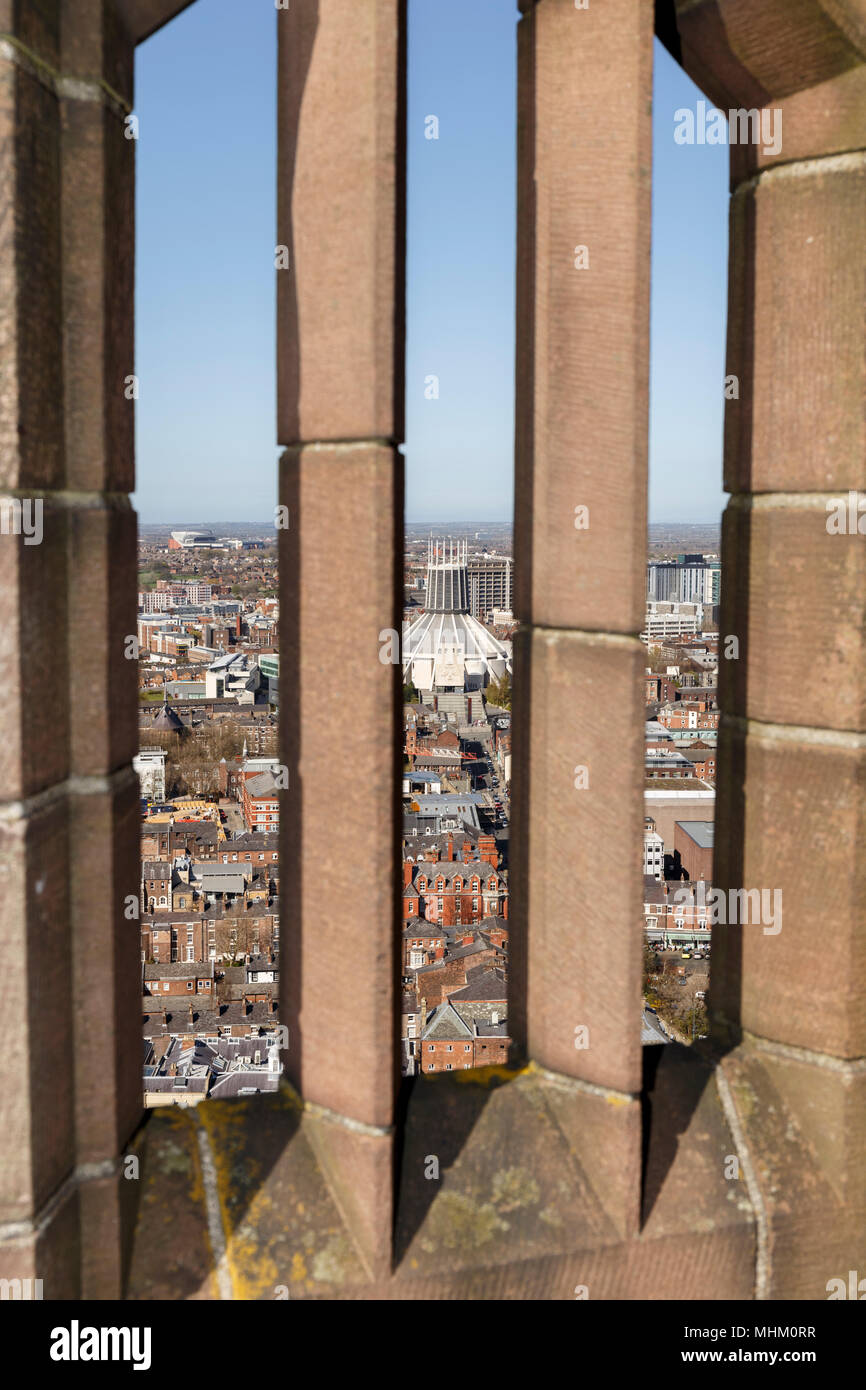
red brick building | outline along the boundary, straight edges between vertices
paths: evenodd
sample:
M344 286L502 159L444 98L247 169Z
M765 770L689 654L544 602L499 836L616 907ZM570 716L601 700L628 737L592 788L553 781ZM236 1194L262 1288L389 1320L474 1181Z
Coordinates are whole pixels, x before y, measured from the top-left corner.
M160 963L144 966L144 994L161 997L174 995L203 994L213 995L214 991L214 970L213 961L186 963Z
M459 861L413 864L408 860L404 865L403 920L418 916L446 928L478 923L491 916L508 917L508 898L507 881L503 871L477 860L464 863Z
M435 1010L422 1029L418 1053L419 1068L425 1074L491 1065L502 1065L507 1061L510 1042L506 1022L466 1021L450 1001Z

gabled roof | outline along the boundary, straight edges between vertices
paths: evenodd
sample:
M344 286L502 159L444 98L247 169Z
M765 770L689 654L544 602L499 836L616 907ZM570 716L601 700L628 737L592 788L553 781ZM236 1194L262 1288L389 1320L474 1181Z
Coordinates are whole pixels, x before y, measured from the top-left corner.
M445 1040L458 1039L471 1039L473 1035L471 1029L462 1019L450 1003L443 1003L430 1016L422 1034L422 1039L429 1040L441 1039Z
M184 732L186 727L183 722L173 709L165 702L152 721L149 728L159 731L172 732Z

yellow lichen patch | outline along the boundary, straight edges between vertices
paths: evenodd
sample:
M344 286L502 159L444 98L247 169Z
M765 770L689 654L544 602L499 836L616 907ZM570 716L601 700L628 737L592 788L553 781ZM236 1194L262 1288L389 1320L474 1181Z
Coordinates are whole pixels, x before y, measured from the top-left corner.
M493 1179L492 1201L500 1212L509 1212L523 1207L537 1204L540 1199L540 1191L537 1181L526 1169L516 1167L496 1172Z
M518 1068L509 1068L503 1065L495 1065L458 1071L452 1074L452 1079L462 1084L472 1084L488 1087L495 1081L506 1083L530 1071L531 1064Z
M426 1231L429 1244L422 1241L422 1247L432 1253L438 1245L450 1250L473 1251L486 1244L499 1234L509 1229L509 1223L503 1220L490 1203L478 1203L466 1195L446 1192L439 1194L431 1209Z
M292 1258L292 1267L290 1277L291 1281L296 1283L305 1281L308 1277L307 1273L307 1269L303 1254L296 1252Z
M240 1301L255 1301L264 1298L273 1299L276 1295L276 1290L284 1281L275 1262L255 1238L248 1236L240 1237L233 1235L227 1247L227 1263L231 1279L233 1298Z
M354 1269L356 1257L349 1241L343 1233L335 1233L330 1238L324 1248L316 1254L313 1263L313 1279L318 1282L340 1285L350 1276Z

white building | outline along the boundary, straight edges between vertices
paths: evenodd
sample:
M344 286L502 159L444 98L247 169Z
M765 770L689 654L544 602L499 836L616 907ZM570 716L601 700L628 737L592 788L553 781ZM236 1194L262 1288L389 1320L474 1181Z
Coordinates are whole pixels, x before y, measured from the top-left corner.
M694 636L703 630L703 608L701 604L655 601L648 601L646 607L645 629L641 634L641 640L650 645L656 645L670 638L685 636Z
M140 779L142 797L159 804L164 803L166 794L165 777L166 751L159 748L145 748L133 757L133 766Z
M421 692L461 693L480 690L511 671L511 644L497 640L483 624L468 614L467 550L465 541L435 540L431 538L428 550L428 569L425 612L410 623L404 624L402 656L404 676Z
M139 591L138 598L138 605L139 611L148 614L167 611L173 607L175 601L173 596L168 590L154 590L152 591Z
M210 699L235 698L241 704L254 704L255 694L261 683L261 677L258 665L244 652L230 652L219 657L210 665L205 674L205 698Z
M652 876L658 881L662 881L664 866L664 842L662 837L655 828L655 821L648 816L645 820L644 841L643 872L644 876Z

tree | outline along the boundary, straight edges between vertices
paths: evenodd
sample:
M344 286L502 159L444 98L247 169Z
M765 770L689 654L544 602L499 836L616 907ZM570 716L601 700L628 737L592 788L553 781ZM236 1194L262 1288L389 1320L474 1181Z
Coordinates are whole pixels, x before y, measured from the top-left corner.
M506 669L501 679L492 682L483 693L487 704L498 708L511 710L512 690L510 676Z

